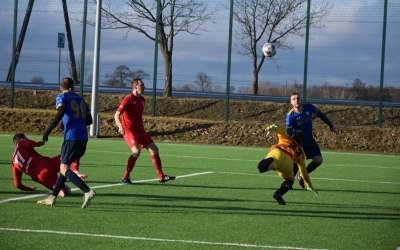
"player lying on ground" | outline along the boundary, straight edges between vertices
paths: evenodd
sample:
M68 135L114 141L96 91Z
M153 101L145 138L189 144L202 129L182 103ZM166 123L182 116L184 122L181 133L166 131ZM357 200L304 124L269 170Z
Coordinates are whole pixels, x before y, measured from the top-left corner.
M278 135L278 144L272 145L265 159L259 162L258 167L260 173L266 172L271 170L278 171L279 176L284 180L280 187L276 191L273 195L273 198L281 205L287 205L282 197L282 196L288 192L292 187L294 180L293 163L297 163L299 166L300 172L306 183L308 189L318 196L318 194L313 187L310 179L307 173L305 163L305 155L301 146L300 146L305 136L302 131L295 131L291 137L283 130L285 129L279 128L275 125L271 125L266 129L268 132L267 136L274 132Z
M13 141L16 146L12 159L12 166L14 178L14 185L19 189L23 191L33 191L37 189L36 187L28 187L22 184L22 172L29 176L30 176L32 180L41 184L50 190L53 190L60 170L60 155L51 158L40 155L34 148L36 147L40 147L45 143L30 140L22 133L13 135ZM71 193L71 189L65 184L58 196L63 197L68 195ZM79 158L74 164L75 170L79 172ZM87 176L83 174L79 174L81 178L87 178Z

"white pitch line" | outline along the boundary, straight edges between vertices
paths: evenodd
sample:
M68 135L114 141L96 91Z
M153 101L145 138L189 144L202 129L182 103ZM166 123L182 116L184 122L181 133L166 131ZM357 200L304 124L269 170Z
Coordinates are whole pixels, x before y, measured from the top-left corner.
M323 249L307 248L287 246L272 246L264 245L246 244L240 243L218 242L209 242L205 241L185 240L167 239L157 238L151 238L131 236L105 235L107 234L94 234L75 232L56 231L50 230L32 230L28 229L8 228L0 228L0 230L7 231L27 232L40 233L46 233L68 235L88 236L93 237L101 237L123 239L139 240L148 241L173 242L182 243L196 244L209 245L216 245L231 246L253 248L263 248L284 249L307 250L329 250L327 249Z
M34 198L51 194L50 192L46 192L46 193L37 194L33 195L29 195L20 197L6 199L4 200L0 200L0 204L9 202L14 201L27 199ZM207 172L203 172L190 174L178 176L175 177L177 178L182 178L196 176L201 175L214 173L211 171ZM90 188L97 189L111 187L123 185L127 185L122 183L117 183L115 184L111 184L98 186L92 187ZM160 179L150 179L146 180L132 181L134 183L139 183L148 182L157 181ZM70 190L72 191L76 191L79 190L78 188L74 188Z
M335 164L335 165L327 163L328 164L324 164L324 166L328 166L341 167L351 167L368 168L376 168L387 169L391 169L400 170L400 167L390 167L378 166L374 166L358 165L349 165Z
M338 181L359 182L371 183L384 184L389 184L400 185L400 182L385 182L375 181L361 180L343 179L331 178L313 177L312 180L319 180ZM242 175L246 175L259 176L267 177L280 178L279 176L275 175L263 175L258 173L253 174L245 173L227 172L218 172L218 171L214 173L218 173L223 174Z

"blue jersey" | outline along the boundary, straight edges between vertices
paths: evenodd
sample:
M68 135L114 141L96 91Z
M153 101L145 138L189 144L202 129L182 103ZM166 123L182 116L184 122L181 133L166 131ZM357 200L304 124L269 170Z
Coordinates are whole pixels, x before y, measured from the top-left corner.
M64 105L65 113L62 119L64 127L64 131L65 135L64 140L69 140L73 141L78 140L88 140L88 136L86 124L86 114L90 113L90 109L81 96L73 92L65 92L58 95L56 99L56 109Z
M312 116L313 114L317 114L319 110L313 105L311 104L303 104L303 109L301 113L296 113L292 108L286 116L286 128L289 135L292 135L294 131L299 129L303 131L305 134L305 140L311 139L312 140L313 139L312 126Z

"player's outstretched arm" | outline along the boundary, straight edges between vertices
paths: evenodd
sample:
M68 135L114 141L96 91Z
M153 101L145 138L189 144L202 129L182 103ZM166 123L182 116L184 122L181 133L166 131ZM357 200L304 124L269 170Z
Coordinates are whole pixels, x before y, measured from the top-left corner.
M28 148L40 147L45 144L41 141L37 142L32 140L27 139L25 140L21 140L19 143L20 146Z
M336 133L336 129L329 119L324 113L319 110L316 113L317 116L321 118L321 120L323 120L329 127L332 133Z
M36 190L36 187L30 187L23 185L21 179L22 181L22 173L18 168L14 167L13 168L14 184L16 188L17 188L22 191L32 191Z
M42 140L43 142L47 142L48 141L48 137L51 132L58 124L62 119L63 115L64 117L65 110L64 106L60 106L59 108L58 106L58 112L57 114L48 128L44 134Z
M273 133L277 130L278 127L274 124L273 124L269 126L265 129L267 132L267 136L271 135Z

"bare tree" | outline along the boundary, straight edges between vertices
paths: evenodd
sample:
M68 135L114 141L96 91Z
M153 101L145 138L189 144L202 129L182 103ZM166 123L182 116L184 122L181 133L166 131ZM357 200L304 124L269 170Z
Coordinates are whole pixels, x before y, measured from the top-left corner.
M121 66L116 67L115 71L111 74L105 74L106 81L105 79L104 84L110 86L115 86L124 87L129 86L129 84L131 81L131 72L130 68L124 65L119 65Z
M34 83L44 83L44 78L41 76L35 76L31 78L31 82Z
M350 89L351 97L353 97L349 99L360 100L367 100L368 98L367 99L368 92L366 87L366 83L364 83L358 78L354 80Z
M178 86L174 87L175 90L179 90L192 91L196 91L197 89L195 85L191 83L187 83L182 85L179 84Z
M104 83L105 85L112 86L116 86L123 87L130 86L131 84L132 79L138 78L142 78L143 79L149 77L149 74L140 69L133 71L127 66L123 65L119 65L121 66L116 67L115 71L111 74L105 74L106 81L105 79Z
M251 92L250 87L246 87L242 86L238 89L237 93L244 94L250 94Z
M133 79L138 78L144 79L149 77L149 74L140 69L139 69L135 71L131 71L131 75L129 76Z
M218 84L213 84L213 91L216 92L225 92L226 90L225 85L224 87ZM234 93L235 92L235 88L234 86L230 86L230 93Z
M210 6L205 2L197 0L160 0L159 25L158 34L159 38L158 42L162 53L165 65L165 79L164 96L170 97L172 93L172 58L174 43L174 37L181 32L186 32L197 36L199 31L206 31L200 27L206 22L212 19L215 11L210 9ZM120 0L118 4L125 3L127 8L118 8L118 10L113 9L112 4L116 1L108 0L103 4L102 21L102 28L107 29L128 29L127 36L130 30L135 30L151 40L155 41L154 31L156 27L157 13L157 1L131 0ZM89 25L94 25L94 21L88 21ZM127 10L129 7L131 10Z
M92 69L90 66L90 61L86 61L85 65L84 66L84 76L87 76L85 80L81 81L81 66L82 64L81 59L81 55L76 63L77 78L77 82L74 84L80 84L82 81L85 86L85 83L89 85L91 85L92 84L91 79L92 81L91 73ZM72 78L73 74L71 67L70 57L67 57L67 61L66 68L67 68L71 78Z
M307 0L235 0L234 11L234 18L237 29L234 35L238 42L234 50L240 54L252 57L253 73L253 79L252 94L258 94L258 76L265 59L265 57L262 52L262 47L264 43L269 42L275 43L279 49L293 50L293 46L286 39L288 35L294 35L304 37L305 33L304 29L307 24L307 13L306 8L307 4ZM321 23L322 18L329 13L331 9L330 5L323 0L313 4L310 13L310 27L319 28L324 27Z
M200 91L212 91L212 85L213 87L212 78L205 73L203 72L198 72L196 76L196 80L193 82L198 86L199 86Z

